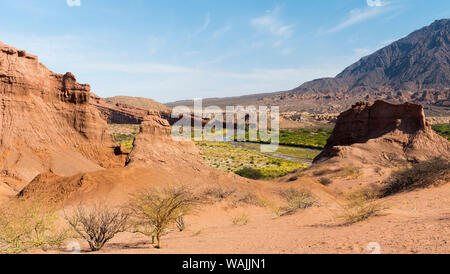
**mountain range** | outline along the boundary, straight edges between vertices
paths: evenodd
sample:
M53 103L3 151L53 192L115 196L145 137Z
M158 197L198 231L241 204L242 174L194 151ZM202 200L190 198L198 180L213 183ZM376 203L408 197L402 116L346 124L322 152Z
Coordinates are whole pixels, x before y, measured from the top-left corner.
M324 78L307 82L298 87L288 91L223 98L210 98L203 101L204 106L215 105L222 107L229 105L279 105L282 112L289 111L294 111L316 113L337 113L347 109L356 102L361 101L385 100L394 103L400 103L408 101L418 103L424 106L426 113L431 116L450 116L450 18L436 21L429 26L422 28L399 40L385 47L349 66L334 78ZM186 100L165 104L171 108L178 105L192 105L192 101Z

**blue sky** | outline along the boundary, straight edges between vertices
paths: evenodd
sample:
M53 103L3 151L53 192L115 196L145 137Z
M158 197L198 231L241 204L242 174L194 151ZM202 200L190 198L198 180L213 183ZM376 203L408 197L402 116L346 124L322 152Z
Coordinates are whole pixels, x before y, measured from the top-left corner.
M81 83L90 83L93 92L104 97L119 95L138 96L152 98L162 102L193 98L222 97L292 89L307 81L322 77L332 77L360 58L438 19L450 18L450 0L287 0L283 1L261 0L158 0L0 0L0 41L37 55L46 66L58 73L73 72Z

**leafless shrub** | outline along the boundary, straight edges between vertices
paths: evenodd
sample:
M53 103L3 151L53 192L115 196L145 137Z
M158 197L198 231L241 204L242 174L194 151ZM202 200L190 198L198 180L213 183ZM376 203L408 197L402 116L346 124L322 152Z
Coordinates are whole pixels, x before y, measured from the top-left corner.
M197 200L189 190L184 187L177 187L161 190L146 190L134 195L130 206L134 214L134 226L135 232L141 233L147 236L156 237L157 243L156 248L161 248L161 238L167 231L172 224L176 223L177 219L190 211Z
M73 230L82 238L87 241L90 247L91 251L98 251L102 249L104 245L114 237L118 233L126 231L130 215L129 211L123 208L109 208L102 204L98 204L90 208L87 208L80 205L75 209L71 216L66 216L66 219Z

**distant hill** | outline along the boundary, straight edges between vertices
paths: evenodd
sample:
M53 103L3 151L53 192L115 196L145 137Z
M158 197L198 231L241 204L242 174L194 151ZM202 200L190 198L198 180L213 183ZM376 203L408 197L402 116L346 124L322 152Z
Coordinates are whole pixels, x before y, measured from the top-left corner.
M126 105L145 110L154 111L170 111L169 107L166 106L151 99L138 97L120 96L115 96L117 97L104 98L105 102L112 105L121 104Z
M371 101L381 99L396 103L411 101L423 105L428 115L438 115L450 116L450 19L437 20L429 26L422 28L376 52L359 60L354 64L348 67L334 78L324 78L308 82L293 90L281 92L260 94L238 97L205 99L204 105L217 105L222 107L226 105L279 105L282 111L305 111L313 113L334 113L342 111L348 108L357 101L366 100ZM165 105L172 107L183 104L191 105L193 101L180 101Z

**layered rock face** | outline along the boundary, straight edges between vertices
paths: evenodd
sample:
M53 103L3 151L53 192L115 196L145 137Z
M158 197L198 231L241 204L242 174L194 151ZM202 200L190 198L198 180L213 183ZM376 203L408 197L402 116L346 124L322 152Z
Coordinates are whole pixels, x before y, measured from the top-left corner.
M92 93L91 94L91 104L97 108L100 112L103 118L110 124L140 124L144 120L145 116L149 115L149 111L144 110L117 103L113 105L108 103L102 98Z
M174 140L171 135L171 128L169 122L161 117L158 113L155 112L145 118L140 128L140 132L136 137L134 141L134 148L128 158L127 165L142 165L165 168L171 170L175 170L179 171L184 168L197 170L205 169L206 165L202 159L200 152L192 141L188 140Z
M6 45L0 42L0 176L6 176L15 178L28 182L40 173L49 172L64 176L72 175L81 172L97 170L106 167L120 166L120 162L114 154L114 143L108 130L106 122L101 118L98 111L89 104L90 96L90 86L77 83L75 76L70 73L63 75L54 73L38 62L38 58L25 52Z
M356 104L349 110L341 114L338 118L336 126L324 150L313 162L318 163L331 160L336 161L369 164L394 165L403 161L416 162L438 157L450 159L450 143L432 130L430 125L426 122L423 107L414 103L392 104L381 100L374 103L362 102Z

